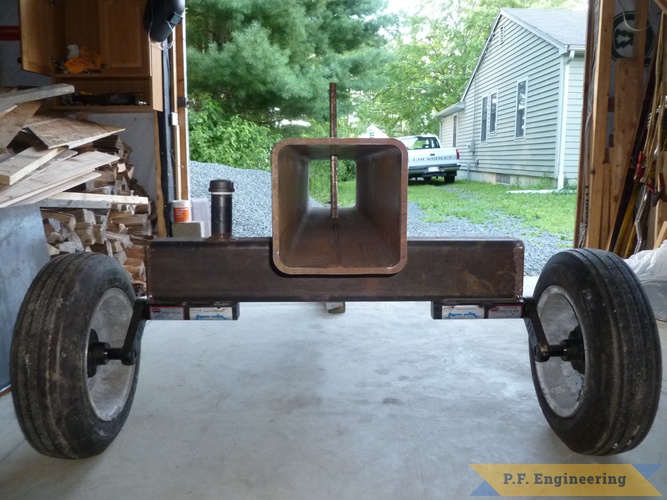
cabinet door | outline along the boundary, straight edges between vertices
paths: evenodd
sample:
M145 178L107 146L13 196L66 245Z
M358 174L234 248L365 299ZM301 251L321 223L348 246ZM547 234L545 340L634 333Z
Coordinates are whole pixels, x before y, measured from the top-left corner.
M53 56L51 51L54 46L54 22L55 10L59 7L51 0L20 0L19 7L21 31L21 50L22 66L24 70L51 76L53 70L52 60Z
M108 75L149 75L149 38L143 26L143 15L145 2L134 0L100 0L99 7L99 23L101 52L105 68L104 73Z

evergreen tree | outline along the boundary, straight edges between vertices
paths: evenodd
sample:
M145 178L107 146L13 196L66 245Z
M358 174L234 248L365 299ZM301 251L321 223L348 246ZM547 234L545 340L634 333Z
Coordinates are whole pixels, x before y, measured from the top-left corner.
M188 0L188 84L194 94L203 92L220 101L224 112L231 115L236 114L259 123L273 124L283 119L325 119L328 115L328 83L333 81L338 83L341 114L347 111L350 93L368 91L381 86L385 80L383 68L392 56L385 48L387 41L382 30L391 30L397 18L380 14L385 0L291 0L287 2L271 0Z

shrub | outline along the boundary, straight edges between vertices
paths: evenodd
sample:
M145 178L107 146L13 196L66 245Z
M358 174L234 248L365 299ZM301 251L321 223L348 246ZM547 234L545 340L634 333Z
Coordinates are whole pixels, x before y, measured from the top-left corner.
M190 156L194 161L223 164L238 168L270 170L270 156L272 147L282 138L268 127L256 124L243 119L238 116L224 116L220 103L205 94L196 108L189 113L189 124Z

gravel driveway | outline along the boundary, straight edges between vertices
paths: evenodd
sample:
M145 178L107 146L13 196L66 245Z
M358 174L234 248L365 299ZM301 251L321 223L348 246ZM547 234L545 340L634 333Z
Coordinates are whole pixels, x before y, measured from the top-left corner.
M483 224L476 224L463 219L453 217L443 223L424 222L422 209L415 203L408 203L408 237L509 237L521 239L525 245L525 274L531 276L538 275L546 262L553 254L567 246L568 242L564 241L558 236L537 229L524 226L520 220L500 213L492 214L493 219ZM209 197L208 190L209 181L213 179L231 179L235 184L233 222L233 232L236 237L271 236L271 174L265 171L237 169L225 165L202 163L190 161L190 189L192 198Z

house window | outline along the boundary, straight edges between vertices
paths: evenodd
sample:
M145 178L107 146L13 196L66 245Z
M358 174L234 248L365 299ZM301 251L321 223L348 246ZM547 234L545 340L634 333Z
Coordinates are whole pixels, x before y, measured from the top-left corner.
M458 115L454 114L456 115L453 115L452 136L452 147L456 147L457 145L457 139L458 119Z
M488 95L482 98L481 122L481 136L480 138L481 142L485 142L487 140L488 118Z
M497 115L497 110L498 94L493 92L490 96L489 122L489 133L496 133Z
M527 91L527 84L526 79L517 83L516 117L515 132L515 137L522 139L525 135L526 115Z

